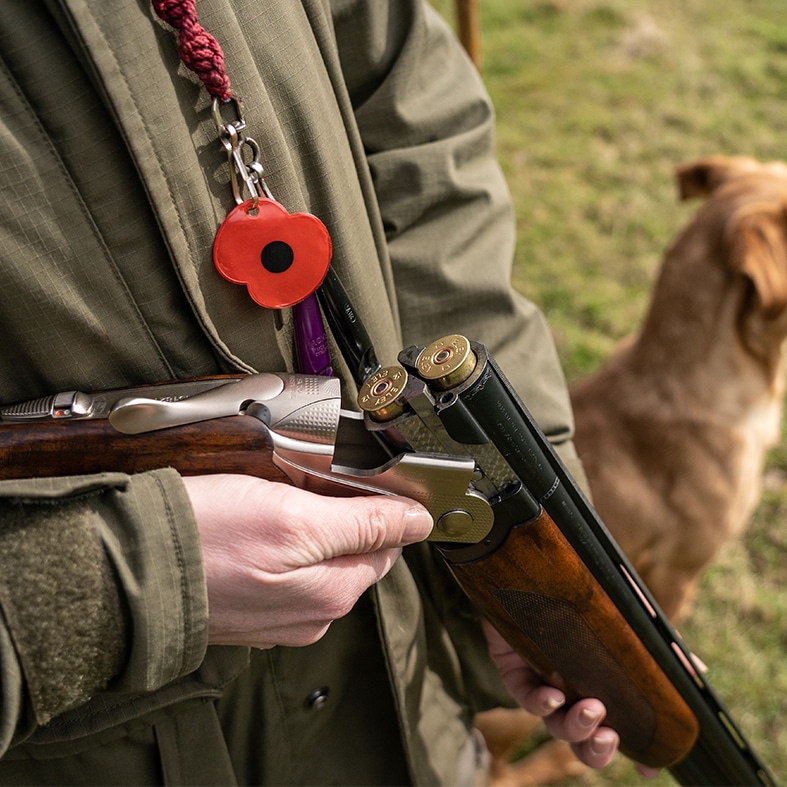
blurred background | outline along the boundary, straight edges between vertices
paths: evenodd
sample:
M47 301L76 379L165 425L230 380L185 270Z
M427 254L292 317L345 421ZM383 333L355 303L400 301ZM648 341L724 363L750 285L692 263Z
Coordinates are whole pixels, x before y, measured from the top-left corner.
M638 328L665 248L699 204L678 202L673 170L678 165L710 154L749 155L765 160L787 158L787 17L783 0L479 0L481 73L497 109L499 155L517 206L518 232L514 285L546 311L569 382L586 375L604 361L620 339ZM761 504L742 540L728 545L703 580L696 610L680 627L688 644L709 666L709 679L780 784L787 779L787 444L770 452ZM581 778L581 785L615 785L643 783L622 757L608 771ZM455 0L433 0L437 10L456 26ZM674 784L667 773L649 784Z

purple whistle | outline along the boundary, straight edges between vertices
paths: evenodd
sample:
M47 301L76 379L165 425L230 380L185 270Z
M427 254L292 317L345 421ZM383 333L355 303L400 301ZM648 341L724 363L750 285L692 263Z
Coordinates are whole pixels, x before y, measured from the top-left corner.
M294 305L293 310L296 350L299 371L304 374L310 374L330 377L333 373L326 334L316 294L311 294L304 300Z

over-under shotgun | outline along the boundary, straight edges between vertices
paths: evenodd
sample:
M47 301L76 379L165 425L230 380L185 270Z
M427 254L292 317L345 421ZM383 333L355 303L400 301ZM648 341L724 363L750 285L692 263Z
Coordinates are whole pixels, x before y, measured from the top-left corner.
M619 732L622 752L644 765L667 768L684 785L766 785L774 782L703 675L693 667L692 657L484 346L459 336L448 336L424 348L410 347L399 354L399 364L366 374L358 398L361 413L342 411L340 383L335 379L301 375L265 374L186 381L97 394L70 392L0 409L0 478L24 478L113 471L138 472L169 465L184 474L244 473L328 494L403 494L422 501L436 522L430 540L446 561L462 588L513 647L547 679L558 675L570 701L583 696L598 696L608 707L607 723Z

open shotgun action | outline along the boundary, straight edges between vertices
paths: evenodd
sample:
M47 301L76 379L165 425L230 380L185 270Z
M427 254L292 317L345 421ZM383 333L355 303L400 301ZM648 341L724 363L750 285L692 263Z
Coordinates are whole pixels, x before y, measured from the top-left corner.
M342 410L339 380L305 375L269 374L204 379L95 394L71 392L0 409L0 479L175 468L183 474L244 473L327 494L398 494L418 500L431 512L435 525L430 538L463 589L510 644L546 678L559 676L569 701L586 695L600 698L608 708L607 724L620 733L621 751L639 763L669 769L679 783L715 785L773 784L772 779L703 676L694 669L691 656L483 345L450 335L424 348L409 348L400 353L398 365L380 369L366 378L357 397L361 413Z

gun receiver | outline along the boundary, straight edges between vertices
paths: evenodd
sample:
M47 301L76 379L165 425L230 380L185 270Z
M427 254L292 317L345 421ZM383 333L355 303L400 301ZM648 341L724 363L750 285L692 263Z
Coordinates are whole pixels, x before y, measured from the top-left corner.
M436 522L430 538L467 594L521 655L547 679L558 678L570 701L583 696L598 696L608 707L607 723L619 732L622 752L642 764L668 768L679 783L687 785L768 785L774 782L705 679L692 667L692 657L483 345L450 335L425 348L410 348L399 354L399 365L378 370L363 383L357 400L364 414L341 411L339 380L301 375L266 374L183 382L92 395L73 392L0 409L0 478L24 478L118 470L133 473L170 465L184 474L238 471L328 494L401 494L422 501Z

